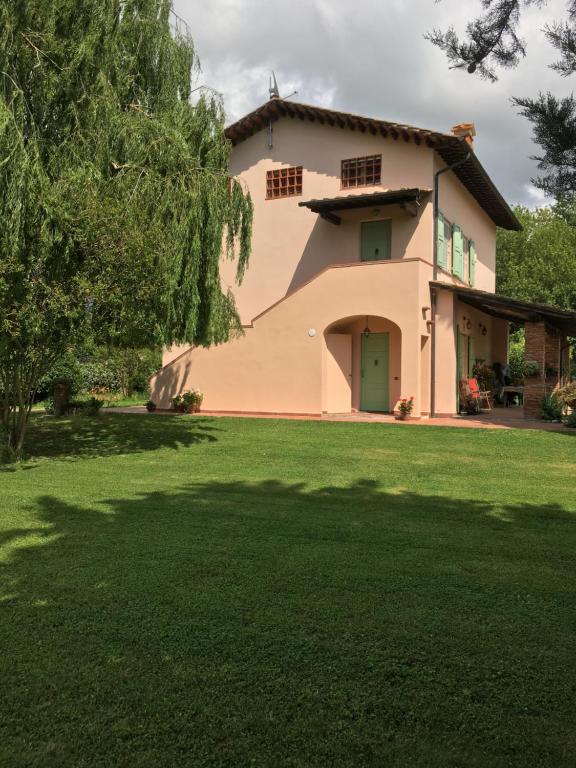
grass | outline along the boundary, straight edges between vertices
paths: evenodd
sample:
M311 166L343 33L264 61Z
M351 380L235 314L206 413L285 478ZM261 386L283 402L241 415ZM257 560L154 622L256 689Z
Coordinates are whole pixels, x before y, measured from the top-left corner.
M384 425L102 414L96 419L36 417L30 434L28 462L0 473L0 765L16 768L326 767L375 766L559 768L576 764L575 668L576 616L576 435L530 431L492 431Z

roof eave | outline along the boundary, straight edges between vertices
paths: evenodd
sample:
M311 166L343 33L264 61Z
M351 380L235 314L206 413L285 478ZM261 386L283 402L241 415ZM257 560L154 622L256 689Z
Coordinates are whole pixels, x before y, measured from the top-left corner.
M460 160L470 154L470 160L454 170L455 174L497 226L509 230L520 231L523 227L490 178L488 174L476 156L472 147L463 139L452 135L391 122L285 100L278 98L273 98L234 123L225 130L225 134L233 144L237 144L265 128L272 122L284 117L297 118L344 129L357 130L408 142L413 141L419 145L424 144L428 147L437 151L444 161L451 165L450 157ZM480 189L474 189L473 181L465 179L465 169L469 164L487 189L488 195Z
M491 308L494 314L510 321L525 322L531 319L543 319L553 326L565 331L570 336L576 335L576 313L550 305L521 300L473 288L437 281L431 281L430 286L436 289L446 290L457 295L459 299L483 311L481 305ZM498 307L510 310L507 317L503 311L498 315Z

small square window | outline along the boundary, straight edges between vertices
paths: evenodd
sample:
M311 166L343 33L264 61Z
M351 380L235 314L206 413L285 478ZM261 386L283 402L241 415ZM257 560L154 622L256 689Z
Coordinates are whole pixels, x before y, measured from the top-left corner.
M302 188L303 166L298 166L267 171L266 182L266 199L278 199L302 194Z
M381 183L381 155L363 157L343 160L341 164L341 184L342 188L350 188L377 185Z

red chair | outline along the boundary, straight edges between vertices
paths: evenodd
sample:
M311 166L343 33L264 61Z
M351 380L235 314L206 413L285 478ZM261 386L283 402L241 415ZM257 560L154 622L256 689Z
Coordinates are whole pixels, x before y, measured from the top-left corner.
M480 390L479 385L477 379L473 378L469 378L467 381L468 386L470 391L470 395L476 400L478 400L480 407L482 407L482 402L486 403L487 410L492 410L491 397L491 392L486 390Z

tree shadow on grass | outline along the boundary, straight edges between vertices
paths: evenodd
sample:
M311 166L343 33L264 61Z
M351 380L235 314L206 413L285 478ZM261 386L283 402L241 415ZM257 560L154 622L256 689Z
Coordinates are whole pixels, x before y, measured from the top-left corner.
M50 767L55 766L229 766L430 766L573 766L576 756L573 702L575 611L574 516L560 506L504 505L410 493L386 493L373 481L315 489L270 480L262 483L204 482L173 490L112 499L95 506L77 506L47 495L37 500L35 532L16 530L0 571L2 718L0 722L0 764Z
M52 458L65 459L99 457L168 448L175 450L202 442L216 442L219 429L213 420L177 416L160 418L145 418L124 414L107 414L93 417L79 415L65 418L36 415L32 417L27 436L25 451L26 459ZM15 470L14 465L4 465L3 470ZM33 467L24 465L24 469Z

